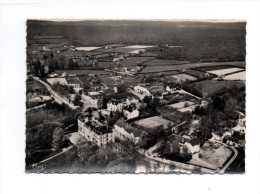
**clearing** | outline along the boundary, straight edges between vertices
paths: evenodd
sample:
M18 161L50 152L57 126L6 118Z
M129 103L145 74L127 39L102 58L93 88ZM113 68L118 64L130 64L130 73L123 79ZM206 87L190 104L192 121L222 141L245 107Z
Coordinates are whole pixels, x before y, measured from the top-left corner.
M245 81L246 77L246 72L244 71L242 72L236 73L228 75L223 78L225 80L241 80Z
M146 128L153 128L157 127L161 125L166 126L170 124L174 124L170 121L165 119L158 116L153 116L155 117L152 117L144 119L139 120L134 123L136 124Z

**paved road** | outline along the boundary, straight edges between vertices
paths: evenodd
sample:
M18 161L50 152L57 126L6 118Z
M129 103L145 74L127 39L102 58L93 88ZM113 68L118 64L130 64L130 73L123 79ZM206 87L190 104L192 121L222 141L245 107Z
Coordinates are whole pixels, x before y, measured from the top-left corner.
M46 104L45 102L44 104L34 107L27 109L26 108L26 112L27 112L37 109L41 108L47 105Z
M224 174L225 171L231 164L236 158L238 156L238 152L234 147L230 146L227 147L231 148L234 152L234 155L229 161L219 172L220 174ZM228 146L226 144L222 143L220 144L222 144L226 146Z
M78 108L78 106L75 106L67 101L67 100L60 96L54 91L52 89L47 83L43 81L36 77L34 77L32 78L41 83L47 88L51 95L58 104L62 104L63 103L67 105L72 109L74 110Z

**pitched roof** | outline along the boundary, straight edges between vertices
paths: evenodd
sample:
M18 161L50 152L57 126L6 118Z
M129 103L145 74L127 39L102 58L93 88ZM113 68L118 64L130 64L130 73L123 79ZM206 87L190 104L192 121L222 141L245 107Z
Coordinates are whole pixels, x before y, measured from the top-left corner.
M201 144L200 143L200 139L198 138L196 138L189 141L189 143L193 146Z
M142 131L140 130L135 130L133 134L135 137L141 137L142 133Z
M125 131L129 133L130 134L135 132L135 129L131 126L127 126L125 129Z
M120 127L122 128L126 128L127 127L127 123L119 119L120 120L117 120L115 124Z

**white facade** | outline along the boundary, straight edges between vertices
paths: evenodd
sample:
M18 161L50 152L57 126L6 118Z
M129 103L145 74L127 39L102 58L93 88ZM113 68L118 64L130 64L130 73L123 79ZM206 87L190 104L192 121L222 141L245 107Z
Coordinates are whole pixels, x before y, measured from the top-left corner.
M134 87L134 91L143 95L147 96L151 96L151 94L147 88L146 88L138 85Z
M127 120L138 117L139 115L139 111L136 109L131 112L127 110L123 110L123 114L126 118L127 116Z
M188 149L191 154L198 153L200 150L200 145L192 145L188 142L187 142L183 145L186 145Z
M139 139L139 137L135 137L133 133L130 134L126 131L125 131L124 127L121 127L116 124L114 126L113 133L114 131L114 136L122 140L130 140L135 143L138 143Z
M117 104L112 101L111 101L107 103L107 110L113 112L118 112L116 111L122 112L123 107L123 103L117 103Z
M78 120L78 129L79 133L83 136L89 141L93 142L98 146L106 145L106 144L115 142L115 138L113 132L113 131L109 133L102 134L98 134L93 130L92 130L90 126L86 126L84 121L83 123L79 118Z

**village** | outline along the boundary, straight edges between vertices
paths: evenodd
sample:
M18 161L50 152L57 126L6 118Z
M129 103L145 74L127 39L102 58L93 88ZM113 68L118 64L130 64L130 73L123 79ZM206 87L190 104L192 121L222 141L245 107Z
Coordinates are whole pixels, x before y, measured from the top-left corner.
M52 138L56 138L56 146L52 147L51 158L60 154L59 150L65 151L69 148L76 147L85 142L98 147L96 152L109 146L114 146L117 153L130 150L149 160L165 165L175 165L175 172L185 172L224 173L229 168L236 169L231 165L241 165L237 160L245 148L245 108L243 104L243 88L245 84L245 62L203 62L199 63L158 58L159 54L182 46L164 45L130 45L116 44L88 47L73 46L63 36L47 36L39 35L28 41L30 43L27 49L27 83L36 85L40 88L27 89L27 114L32 114L31 119L41 110L48 110L57 105L63 113L60 119L66 116L72 117L71 122L55 129ZM45 168L42 161L30 163L30 166L38 170ZM144 165L137 165L134 172L146 172ZM241 96L231 96L235 92L240 92ZM108 160L106 155L102 160ZM30 127L37 127L33 123ZM65 138L67 142L64 146ZM50 40L54 43L49 44Z

